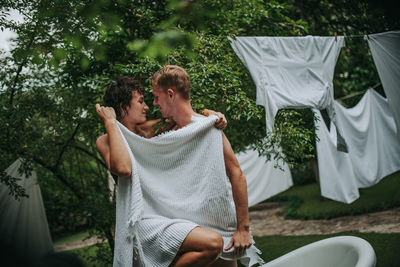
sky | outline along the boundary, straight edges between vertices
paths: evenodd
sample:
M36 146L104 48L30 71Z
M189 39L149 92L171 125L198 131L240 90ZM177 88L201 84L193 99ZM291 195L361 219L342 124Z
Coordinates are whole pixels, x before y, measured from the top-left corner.
M5 49L3 50L9 51L11 47L10 46L9 39L17 36L16 33L10 31L6 29L3 31L0 30L0 49ZM13 20L18 22L22 22L23 21L23 17L19 12L15 10L11 10L10 13L10 15L8 17L9 20Z
M10 49L10 45L8 40L13 37L16 37L17 35L15 33L8 30L4 30L6 31L0 31L0 49L5 49L3 50L9 51Z

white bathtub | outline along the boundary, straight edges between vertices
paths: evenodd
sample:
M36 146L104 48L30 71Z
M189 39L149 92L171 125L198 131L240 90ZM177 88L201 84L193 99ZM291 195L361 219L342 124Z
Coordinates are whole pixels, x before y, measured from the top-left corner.
M365 240L357 237L349 236L341 236L337 237L334 237L315 242L297 249L263 265L263 267L374 267L376 263L376 258L375 253L371 245Z

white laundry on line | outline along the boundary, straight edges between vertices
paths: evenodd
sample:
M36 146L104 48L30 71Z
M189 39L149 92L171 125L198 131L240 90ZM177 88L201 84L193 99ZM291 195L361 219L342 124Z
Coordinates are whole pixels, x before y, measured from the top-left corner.
M287 163L282 164L282 170L274 167L275 163L274 161L266 161L266 157L259 156L258 152L251 149L236 154L238 161L247 181L247 186L249 206L252 206L277 194L291 187L293 184L291 173Z
M366 37L380 78L390 107L395 121L396 122L398 138L400 141L400 105L399 107L400 99L400 31L391 31L377 34L371 34Z
M347 203L351 203L359 197L358 188L368 187L378 183L381 179L390 174L400 170L400 142L396 137L396 128L394 120L386 99L379 95L376 91L369 89L357 105L353 108L347 109L335 102L337 117L337 122L340 126L347 141L349 153L338 153L335 148L336 136L335 126L331 123L331 131L328 130L318 110L314 110L319 120L316 124L317 128L316 133L320 140L317 144L318 161L321 190L322 196L335 200Z
M333 101L333 79L334 69L340 50L344 45L344 37L321 37L308 36L304 37L238 37L234 40L230 38L232 47L241 60L248 69L256 85L257 93L256 103L265 107L267 131L272 131L274 124L274 119L278 110L282 108L302 108L309 107L321 110L326 108L332 121L336 123ZM347 151L346 142L342 139L339 131L337 136L338 140L337 145L338 150Z

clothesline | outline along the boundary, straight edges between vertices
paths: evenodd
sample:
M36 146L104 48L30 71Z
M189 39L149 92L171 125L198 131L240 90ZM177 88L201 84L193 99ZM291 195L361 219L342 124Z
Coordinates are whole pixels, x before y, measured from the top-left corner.
M342 35L346 38L360 38L360 37L364 38L364 37L369 35L365 34L362 34L364 35Z
M362 94L364 94L366 90L371 89L375 89L382 84L380 82L376 84L372 87L368 87L370 88L361 91L355 92L351 94L344 96L340 98L335 99L335 100L340 101L356 96Z
M368 37L368 34L362 34L358 35L338 35L336 36L341 36L345 38L363 38ZM234 34L233 33L232 37L235 41L237 39L235 38L240 36L237 36ZM306 37L304 36L296 36L299 37Z

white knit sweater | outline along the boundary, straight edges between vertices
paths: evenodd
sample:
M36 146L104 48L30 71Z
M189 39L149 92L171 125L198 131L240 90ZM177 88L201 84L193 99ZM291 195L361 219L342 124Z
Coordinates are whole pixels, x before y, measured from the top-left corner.
M121 124L118 124L131 156L132 164L132 179L119 179L117 195L117 203L114 266L129 266L136 265L145 266L142 244L138 237L138 224L144 216L161 216L171 219L183 219L194 222L201 226L220 233L224 240L224 247L229 242L236 229L236 216L230 183L225 170L221 132L213 127L216 117L212 116L206 118L196 119L194 123L176 131L171 131L148 140L133 133ZM240 257L245 266L263 262L258 256L259 251L254 245ZM222 255L223 259L237 259L231 251ZM169 262L156 264L162 266L168 266Z

